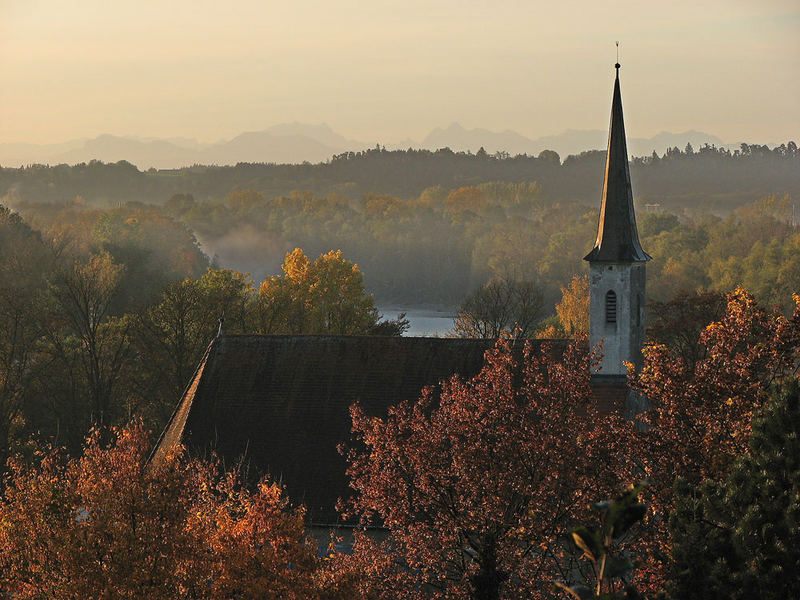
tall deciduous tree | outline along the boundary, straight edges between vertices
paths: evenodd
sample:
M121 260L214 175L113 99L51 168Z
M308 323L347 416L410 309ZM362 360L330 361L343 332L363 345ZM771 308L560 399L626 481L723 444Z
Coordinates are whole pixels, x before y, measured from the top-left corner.
M259 328L261 333L365 334L378 323L378 314L372 297L364 289L363 276L357 266L344 258L340 250L328 252L311 262L300 248L286 254L283 266L283 276L270 277L262 283L259 292Z
M741 288L728 296L727 309L722 319L710 324L701 335L699 341L706 348L707 356L693 364L687 364L664 346L656 345L645 348L645 362L642 371L633 378L634 385L649 398L652 407L643 417L651 427L651 433L646 435L650 475L666 482L669 489L675 475L697 480L724 474L734 458L746 452L752 415L764 402L771 382L797 372L800 349L800 296L793 316L788 319L779 314L771 314L760 307L752 296Z
M532 337L536 327L543 315L544 300L540 290L531 282L500 278L496 278L471 293L465 300L457 312L452 331L457 337L497 339L505 332L523 338Z
M19 426L26 402L31 394L30 383L36 367L36 358L46 319L42 298L45 287L45 276L53 261L53 257L37 232L33 231L17 214L0 205L0 471L4 468L13 440L13 430Z
M639 417L650 427L639 435L641 446L637 452L646 473L654 484L648 488L649 502L657 518L648 521L652 528L646 563L637 573L649 579L652 586L661 586L668 561L669 535L666 529L667 517L673 506L673 484L677 478L683 478L691 485L697 485L704 479L718 479L724 477L737 457L747 453L752 417L764 403L773 382L795 376L800 365L800 296L795 296L797 307L790 318L763 310L750 294L740 288L729 295L725 315L703 331L698 342L707 348L704 357L690 365L662 344L645 348L644 368L632 376L631 383L649 399L651 408Z
M360 443L349 453L349 474L356 493L352 506L366 524L377 518L389 531L389 541L403 567L397 574L413 582L396 596L411 599L422 586L436 598L468 597L475 600L548 596L553 578L570 580L577 574L575 558L561 542L576 518L584 517L590 498L609 494L620 486L619 475L625 477L627 455L623 446L632 434L632 425L613 415L600 415L589 388L589 356L576 344L571 345L557 361L544 350L540 355L530 346L515 351L507 341L500 341L495 349L487 353L487 363L478 376L466 381L456 377L442 384L441 395L428 388L418 402L404 402L391 409L385 419L367 416L357 405L351 409L355 438Z
M53 334L55 344L64 359L69 360L68 354L69 336L74 336L79 342L77 361L81 368L90 404L91 422L100 425L107 425L115 387L130 347L129 326L126 320L111 318L111 307L117 293L124 268L114 262L108 253L103 252L89 256L85 262L78 260L70 267L65 268L53 291L67 328Z
M191 377L207 346L219 331L219 319L224 317L223 328L226 333L247 333L251 331L253 306L255 299L253 284L248 275L237 271L211 268L199 279L187 278L182 282L169 285L165 288L158 303L150 307L135 320L134 345L136 352L134 375L129 383L130 391L141 401L137 414L153 420L155 427L162 427Z

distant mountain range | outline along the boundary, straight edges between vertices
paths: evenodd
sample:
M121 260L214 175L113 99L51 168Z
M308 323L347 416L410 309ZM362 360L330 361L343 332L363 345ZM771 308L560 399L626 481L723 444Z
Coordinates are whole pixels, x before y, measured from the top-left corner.
M287 123L277 125L261 131L243 133L232 139L211 144L202 144L193 139L179 138L164 139L123 137L106 134L93 139L82 139L56 144L42 145L18 143L0 143L0 165L10 167L36 163L47 164L75 164L95 159L105 162L127 161L141 168L169 169L199 164L229 165L244 162L279 163L323 162L340 153L367 149L376 145L346 138L324 124ZM476 152L481 148L491 154L500 151L513 155L520 154L537 155L544 150L554 150L563 159L572 154L605 148L607 132L600 130L567 130L560 134L531 139L511 130L497 132L484 129L467 129L455 122L446 128L436 128L420 141L408 140L394 144L384 144L389 149L423 148L433 150L449 146L451 150ZM632 155L648 155L655 151L662 155L669 146L683 148L690 142L695 149L706 143L725 147L723 140L713 135L693 130L680 133L663 132L650 138L628 138L628 148ZM735 148L739 144L727 144Z

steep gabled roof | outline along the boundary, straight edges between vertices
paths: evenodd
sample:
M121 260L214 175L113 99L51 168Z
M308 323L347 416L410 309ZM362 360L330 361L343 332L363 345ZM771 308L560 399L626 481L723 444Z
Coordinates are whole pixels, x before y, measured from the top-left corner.
M349 496L344 460L336 446L350 439L349 406L357 400L368 414L383 416L391 404L418 398L424 386L434 385L456 373L466 377L477 374L483 364L484 352L494 344L491 340L384 337L323 336L255 336L221 335L212 342L154 451L152 460L159 461L176 443L182 443L195 455L206 455L213 450L228 466L243 458L252 476L268 473L282 481L292 502L305 504L313 523L334 523L339 519L334 509L337 498Z
M592 262L644 262L652 259L641 247L638 236L634 210L619 81L619 63L617 63L613 95L608 147L602 200L597 237L594 248L583 259Z
M483 366L485 352L494 346L494 340L401 337L220 335L211 343L153 452L152 461L159 461L178 444L183 444L194 456L205 456L214 451L228 467L243 459L252 479L268 473L283 483L293 504L305 504L311 524L328 525L341 521L335 509L336 500L350 495L345 460L337 450L338 445L350 441L351 424L349 408L357 400L368 415L385 416L389 407L405 400L417 400L423 387L433 386L457 373L466 379L477 374ZM601 412L623 411L628 388L623 377L599 378L592 384ZM562 354L571 340L528 340L538 353L545 343L553 359Z

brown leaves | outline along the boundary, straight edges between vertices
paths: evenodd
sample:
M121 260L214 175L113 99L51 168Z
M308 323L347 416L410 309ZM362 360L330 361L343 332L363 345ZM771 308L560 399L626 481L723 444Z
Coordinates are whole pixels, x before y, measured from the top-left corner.
M751 418L765 400L771 383L796 373L800 356L800 302L791 318L787 319L779 313L769 313L760 307L751 295L740 288L728 295L725 313L720 320L712 323L700 334L699 343L705 346L705 352L696 354L697 360L686 361L665 346L657 345L646 347L643 371L632 375L630 383L648 398L652 409L639 417L650 427L640 435L640 446L637 452L647 475L652 481L648 502L660 516L652 525L647 562L640 571L656 582L662 581L669 548L666 527L666 517L672 507L672 486L677 477L695 484L705 479L722 477L736 457L748 452Z
M727 309L722 319L709 325L701 334L699 342L707 348L706 356L695 363L687 365L663 346L651 346L645 349L645 365L641 373L635 375L631 382L649 398L653 408L643 417L652 427L648 440L651 475L671 481L674 476L697 480L722 474L734 456L746 452L752 414L762 403L770 383L793 372L797 367L800 332L800 307L790 320L778 314L769 314L759 306L751 295L740 288L728 296Z
M435 596L500 597L545 594L539 583L553 578L570 579L578 565L562 541L571 523L583 517L590 498L606 495L626 479L640 478L643 470L652 481L647 498L653 510L644 523L649 529L635 542L646 558L636 573L653 585L662 582L669 559L669 542L665 526L671 503L672 484L677 476L696 481L724 473L735 456L747 451L752 413L760 407L771 382L796 373L800 362L800 301L791 319L765 311L742 289L729 295L724 316L704 330L699 341L707 348L683 361L683 354L655 344L645 349L645 368L631 375L632 386L647 397L652 408L640 417L649 428L636 432L632 423L599 411L589 384L589 358L579 342L557 353L551 348L513 347L508 339L486 354L486 367L470 381L454 378L441 384L441 390L427 390L419 401L399 404L383 419L368 416L356 406L352 410L356 448L350 452L350 474L356 495L352 508L367 522L381 521L390 531L389 545L399 556L397 563L379 577L379 589L395 589L394 597L410 597L426 584ZM399 577L415 582L398 587Z

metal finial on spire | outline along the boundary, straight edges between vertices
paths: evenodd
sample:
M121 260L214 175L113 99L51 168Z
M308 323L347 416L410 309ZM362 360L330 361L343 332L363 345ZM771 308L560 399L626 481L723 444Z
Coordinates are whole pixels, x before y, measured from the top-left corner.
M616 61L615 68L618 72L620 68L619 57L619 41L616 41Z

